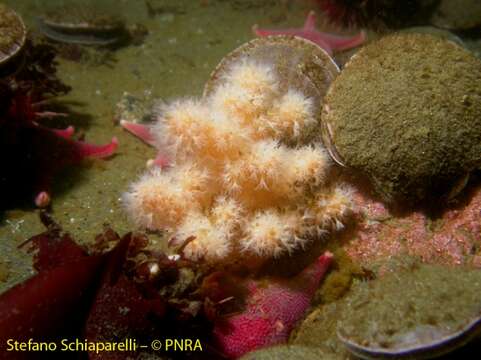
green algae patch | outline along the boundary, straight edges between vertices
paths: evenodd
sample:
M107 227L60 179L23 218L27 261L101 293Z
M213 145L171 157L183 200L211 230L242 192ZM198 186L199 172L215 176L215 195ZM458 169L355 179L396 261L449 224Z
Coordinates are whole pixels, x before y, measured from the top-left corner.
M243 356L240 360L275 360L280 359L293 360L297 359L312 360L316 360L320 359L327 360L336 360L340 358L326 353L320 349L302 346L294 345L281 345L259 350L249 353Z
M310 312L307 316L294 330L290 335L289 344L315 348L323 354L322 359L346 359L347 353L344 347L337 338L336 331L338 321L342 314L346 297L350 290L352 285L357 282L359 278L365 278L366 274L363 269L351 261L345 250L334 245L328 249L334 253L334 260L328 273L321 286L316 292Z
M481 316L481 271L430 265L416 265L411 268L386 274L375 281L359 283L347 299L338 327L338 333L344 340L362 347L392 350L411 348L447 337L463 330L466 325ZM467 337L461 336L459 340L462 341Z
M1 262L0 263L0 283L6 282L8 280L10 273L9 267L7 263Z
M350 61L332 84L325 99L325 106L322 119L335 150L345 164L368 175L375 189L385 200L415 202L429 198L439 198L440 194L446 194L481 163L481 62L469 52L457 44L426 34L394 34L380 39L361 49Z
M328 274L315 295L313 303L329 303L342 298L350 289L354 278L363 277L365 276L363 269L353 262L342 248L333 250L334 256L334 262Z
M338 339L336 334L337 324L343 313L345 308L345 297L341 300L327 304L318 306L315 310L310 313L306 318L291 335L289 341L289 345L297 345L301 346L314 347L332 356L337 359L346 359L348 355L347 351L342 343Z

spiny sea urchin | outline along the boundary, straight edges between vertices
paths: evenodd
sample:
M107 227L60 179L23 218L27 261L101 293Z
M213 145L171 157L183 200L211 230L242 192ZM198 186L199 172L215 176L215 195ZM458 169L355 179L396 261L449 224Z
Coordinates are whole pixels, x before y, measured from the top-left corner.
M398 27L413 18L416 13L420 8L420 0L407 0L403 1L393 0L318 0L320 7L327 15L330 20L335 23L346 26L369 27Z

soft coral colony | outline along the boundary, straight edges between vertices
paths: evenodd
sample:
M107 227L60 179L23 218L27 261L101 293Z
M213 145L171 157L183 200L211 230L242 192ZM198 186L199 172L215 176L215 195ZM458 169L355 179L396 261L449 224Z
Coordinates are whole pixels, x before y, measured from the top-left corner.
M156 230L168 230L174 243L183 244L183 255L191 259L202 259L213 262L226 260L241 254L264 258L275 257L305 246L307 242L329 231L342 228L345 219L351 211L351 200L347 188L330 180L330 160L323 147L317 140L318 117L316 100L296 87L284 84L276 68L267 62L245 56L230 64L219 79L213 91L200 99L182 99L159 107L156 125L150 130L154 145L164 153L170 164L167 168L153 167L135 183L124 197L126 208L139 226Z

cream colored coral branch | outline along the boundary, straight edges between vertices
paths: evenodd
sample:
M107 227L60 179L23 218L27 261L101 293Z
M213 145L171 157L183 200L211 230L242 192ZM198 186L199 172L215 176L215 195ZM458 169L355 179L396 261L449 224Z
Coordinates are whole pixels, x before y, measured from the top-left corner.
M124 197L124 202L130 214L137 224L145 228L168 230L180 242L189 239L184 250L185 257L210 261L221 261L235 254L243 253L265 257L274 257L304 246L309 241L328 231L341 227L351 208L349 192L327 181L331 164L322 144L305 142L318 125L313 100L296 89L280 89L278 78L270 66L243 59L226 73L211 96L198 100L192 99L178 100L159 108L157 123L154 128L157 145L169 153L169 158L174 159L172 167L166 170L152 170L134 183Z

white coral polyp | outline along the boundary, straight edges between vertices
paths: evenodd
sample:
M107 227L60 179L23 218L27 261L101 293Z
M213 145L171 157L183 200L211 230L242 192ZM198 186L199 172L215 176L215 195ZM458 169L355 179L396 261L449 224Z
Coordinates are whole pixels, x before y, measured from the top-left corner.
M244 215L244 210L240 204L234 199L221 196L215 200L214 204L211 211L212 220L217 226L221 226L226 228L232 236L239 227L240 227L242 219Z
M184 256L193 260L197 260L201 259L209 261L217 261L227 257L231 250L231 242L227 241L230 232L227 227L217 226L211 222L208 217L199 212L192 212L187 215L183 223L179 226L175 235L176 238L187 241L184 251Z
M260 256L273 256L275 257L286 251L290 251L294 246L294 237L291 229L283 223L282 218L279 213L273 210L262 212L256 213L247 223L245 227L245 235L241 240L241 246L244 251L252 252Z
M336 186L329 191L319 192L315 197L314 205L310 210L316 226L321 229L326 229L339 231L343 229L345 220L350 216L353 210L353 206L351 198L351 190L346 186Z
M289 154L289 168L287 171L288 175L291 179L291 183L303 184L307 184L315 186L319 185L324 182L327 176L327 170L330 164L329 158L323 147L319 144L313 144L291 150Z
M310 132L317 124L317 121L315 117L313 100L304 96L303 94L296 90L287 90L289 91L273 104L270 114L271 119L270 124L276 135L281 138L290 138L296 140L301 139L303 135Z
M129 192L124 197L124 203L136 223L141 226L151 229L157 229L172 228L178 225L183 219L186 212L194 202L191 193L183 191L179 184L173 181L173 177L169 175L164 175L159 172L152 172L154 173L144 175L140 180L132 184Z
M158 144L158 148L167 149L170 151L172 157L182 159L190 155L195 153L209 144L214 136L215 128L210 116L209 110L202 102L191 99L187 99L182 101L179 100L167 105L160 106L158 110L159 115L153 132Z
M271 66L244 59L238 63L234 64L224 76L226 83L234 84L248 93L253 94L263 94L270 93L276 90L278 86L278 80Z
M123 197L126 208L138 225L151 229L169 229L178 242L183 243L184 256L191 259L218 262L243 254L264 257L275 257L302 247L310 240L329 231L340 229L351 210L350 193L344 188L334 186L327 181L330 163L323 147L318 143L304 143L318 126L314 102L298 90L282 88L272 66L242 58L220 78L218 86L209 97L198 100L193 99L179 100L159 108L157 124L154 128L157 148L168 149L174 165L167 170L150 172L132 185L129 192Z

